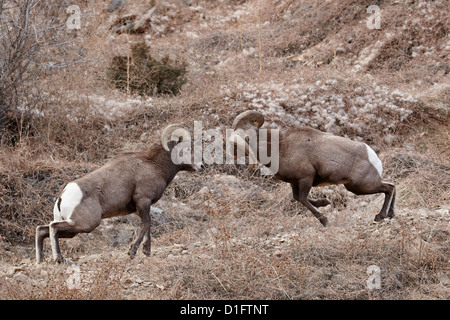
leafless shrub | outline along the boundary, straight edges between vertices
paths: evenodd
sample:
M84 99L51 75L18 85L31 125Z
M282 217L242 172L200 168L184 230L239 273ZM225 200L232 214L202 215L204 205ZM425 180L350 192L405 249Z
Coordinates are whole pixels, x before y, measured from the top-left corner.
M8 132L14 135L28 134L30 124L30 119L40 112L36 108L37 104L42 101L40 89L37 84L43 76L78 61L73 55L68 53L70 47L77 38L75 34L70 32L66 25L66 10L69 4L66 0L51 1L33 0L0 0L0 54L1 58L0 63L0 132ZM56 59L49 58L49 54L58 55Z

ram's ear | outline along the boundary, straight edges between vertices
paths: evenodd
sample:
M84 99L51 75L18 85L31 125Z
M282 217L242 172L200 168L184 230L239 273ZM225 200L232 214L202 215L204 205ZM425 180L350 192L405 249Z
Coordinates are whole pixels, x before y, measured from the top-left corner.
M174 145L171 146L173 147L169 147L169 142L175 142L175 145L180 142L183 141L191 140L191 137L189 131L183 128L178 124L173 124L168 126L163 130L163 131L161 135L161 143L163 147L166 151L170 151L173 149Z
M168 141L167 144L167 146L170 152L172 151L175 146L176 146L178 142L174 141Z

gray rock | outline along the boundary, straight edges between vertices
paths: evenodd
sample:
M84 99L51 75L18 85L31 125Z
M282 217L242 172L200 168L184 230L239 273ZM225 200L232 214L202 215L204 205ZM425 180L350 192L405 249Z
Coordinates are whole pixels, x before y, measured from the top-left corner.
M111 13L115 11L121 7L125 6L126 5L126 1L124 0L112 0L110 4L107 9L107 11Z

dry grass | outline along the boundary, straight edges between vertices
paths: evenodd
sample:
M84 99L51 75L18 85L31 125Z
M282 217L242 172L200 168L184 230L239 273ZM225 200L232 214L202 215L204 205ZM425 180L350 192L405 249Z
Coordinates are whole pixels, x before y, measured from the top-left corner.
M79 5L92 14L80 40L87 62L44 75L38 85L41 97L27 128L13 144L2 139L0 160L0 299L448 299L449 205L448 92L449 76L445 66L448 55L448 14L439 1L429 9L415 4L383 2L382 30L368 33L364 25L367 3L358 1L234 1L229 4L198 0L187 6L180 0L157 2L158 10L145 33L131 35L114 33L108 26L119 16L107 14L101 3ZM237 113L250 108L260 108L272 126L307 124L377 145L385 168L385 176L397 184L398 218L376 225L370 223L382 204L383 196L355 197L340 187L313 189L312 197L327 197L333 205L322 209L331 222L326 229L292 198L289 185L259 175L243 166L209 166L203 174L180 173L156 205L161 211L153 212L153 255L147 259L139 250L135 261L126 256L128 246L140 227L139 218L129 217L105 221L92 233L61 241L63 253L80 268L80 286L69 290L67 267L48 264L34 266L34 227L51 220L53 203L64 184L102 165L106 160L124 150L145 150L157 142L160 129L169 123L182 123L192 128L194 120L202 120L204 128L228 128ZM144 39L150 46L150 54L158 59L165 56L187 62L187 82L177 96L129 96L110 87L106 79L107 66L114 56L127 54L131 45ZM378 265L381 271L381 290L369 290L366 285L369 265ZM352 71L377 40L385 44L360 71ZM143 11L144 4L138 1L126 9L131 13ZM395 32L404 25L396 17L405 17L408 28ZM49 260L50 246L46 242L45 251ZM346 116L349 121L329 121ZM302 110L309 103L317 108ZM386 33L392 33L394 37L386 41ZM385 108L382 102L396 106Z

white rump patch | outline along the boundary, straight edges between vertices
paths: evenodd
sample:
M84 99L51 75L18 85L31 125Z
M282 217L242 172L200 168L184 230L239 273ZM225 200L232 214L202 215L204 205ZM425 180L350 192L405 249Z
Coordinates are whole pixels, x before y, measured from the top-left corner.
M81 202L83 195L82 191L77 183L73 182L67 184L62 193L61 197L57 199L53 210L54 216L54 220L56 221L69 220L73 211L78 205Z
M374 166L378 173L381 178L383 170L383 169L381 160L378 157L373 149L372 149L366 144L368 159L370 163Z

